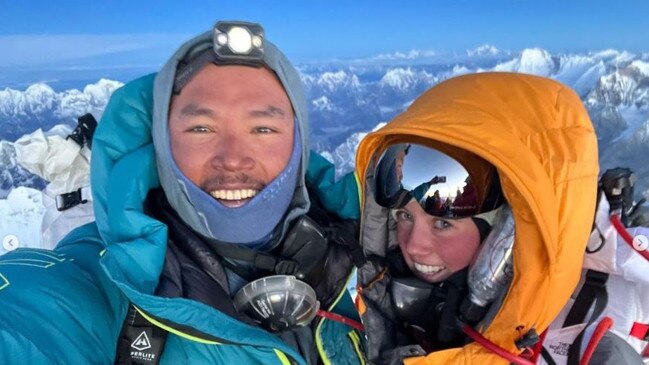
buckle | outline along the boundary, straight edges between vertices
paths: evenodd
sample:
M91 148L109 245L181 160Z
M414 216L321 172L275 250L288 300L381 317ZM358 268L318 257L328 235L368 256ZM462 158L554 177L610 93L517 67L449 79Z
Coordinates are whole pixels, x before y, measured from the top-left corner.
M585 284L591 285L595 287L605 287L609 276L610 275L606 273L593 270L587 270L586 276L585 279Z
M298 263L292 260L282 259L276 264L275 268L275 272L280 275L296 275L299 269L299 267Z
M84 197L83 188L79 188L78 190L72 192L66 193L61 194L56 196L56 205L58 211L63 211L71 208L77 205L86 203L88 201L86 197Z
M65 139L71 139L81 147L87 145L90 149L92 142L92 138L97 125L97 122L93 115L88 113L78 118L78 124L74 130Z

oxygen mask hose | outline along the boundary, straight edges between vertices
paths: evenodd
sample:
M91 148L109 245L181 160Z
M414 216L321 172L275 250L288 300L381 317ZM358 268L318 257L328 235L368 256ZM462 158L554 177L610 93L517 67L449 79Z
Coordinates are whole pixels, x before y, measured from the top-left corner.
M634 239L628 232L622 223L619 215L611 215L610 220L617 232L632 249L641 255L649 262L649 251L646 247L642 250L634 245Z
M463 330L466 335L474 341L490 351L514 364L519 365L534 365L535 363L511 353L499 346L495 344L486 338L481 334L468 325L464 325Z

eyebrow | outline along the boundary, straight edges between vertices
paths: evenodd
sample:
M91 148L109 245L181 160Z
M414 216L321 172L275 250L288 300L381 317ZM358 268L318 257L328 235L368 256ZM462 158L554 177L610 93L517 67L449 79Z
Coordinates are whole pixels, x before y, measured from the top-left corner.
M182 108L180 112L180 116L202 116L213 117L216 113L211 109L204 107L202 107L194 103L190 103Z
M249 115L256 117L285 117L286 113L282 109L272 105L267 105L265 108L257 110L252 111Z
M212 109L205 107L199 105L195 103L190 103L182 108L180 111L180 116L189 116L193 117L200 116L204 116L212 118L216 116L217 112ZM282 118L286 116L286 112L280 108L272 105L267 105L266 107L259 109L251 111L250 114L253 117L260 117L271 118L278 117Z

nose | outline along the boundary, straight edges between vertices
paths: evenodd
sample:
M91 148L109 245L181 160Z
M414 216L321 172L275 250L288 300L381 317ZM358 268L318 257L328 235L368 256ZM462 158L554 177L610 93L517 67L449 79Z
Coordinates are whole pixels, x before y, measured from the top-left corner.
M252 145L251 147L245 137L236 131L227 131L218 141L215 147L215 153L212 159L212 166L218 169L235 172L249 170L253 168L255 164L255 160L251 156Z
M407 239L407 244L406 251L411 256L419 256L426 255L434 251L434 244L435 238L429 226L424 220L420 219L415 221Z

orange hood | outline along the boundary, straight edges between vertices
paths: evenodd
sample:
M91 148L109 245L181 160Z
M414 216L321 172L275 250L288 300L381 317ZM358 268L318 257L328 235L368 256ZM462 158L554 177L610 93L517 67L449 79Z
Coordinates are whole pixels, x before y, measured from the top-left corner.
M378 156L390 144L408 142L426 145L446 153L463 164L473 175L485 167L485 163L470 156L477 155L495 167L499 174L504 194L514 213L516 232L513 254L514 278L502 305L490 325L481 331L488 339L511 352L518 352L513 342L532 327L539 333L545 330L568 300L579 279L584 251L592 225L595 210L598 168L597 140L591 121L578 96L569 88L552 80L528 75L504 73L485 73L461 76L441 83L423 94L408 109L381 129L366 136L360 143L355 162L362 193L367 190L365 175L375 162L371 157ZM507 363L475 343L463 347L432 353L424 357L408 359L407 364L449 363L460 364ZM363 211L368 206L364 200Z

